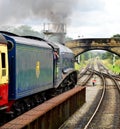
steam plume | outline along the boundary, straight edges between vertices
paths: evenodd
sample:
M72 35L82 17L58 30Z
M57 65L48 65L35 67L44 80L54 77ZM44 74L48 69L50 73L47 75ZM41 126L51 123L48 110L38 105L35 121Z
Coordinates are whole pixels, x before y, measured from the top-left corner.
M46 19L52 22L62 23L66 23L68 19L72 12L72 10L77 2L77 0L75 2L72 0L1 0L0 3L0 24L20 23L25 20L29 20L31 19L35 20Z

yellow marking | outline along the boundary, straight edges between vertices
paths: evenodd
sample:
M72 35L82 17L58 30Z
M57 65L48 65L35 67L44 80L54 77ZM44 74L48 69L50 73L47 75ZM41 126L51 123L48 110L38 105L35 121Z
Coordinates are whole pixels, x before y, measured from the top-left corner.
M40 62L38 60L36 63L36 77L39 78L40 72Z

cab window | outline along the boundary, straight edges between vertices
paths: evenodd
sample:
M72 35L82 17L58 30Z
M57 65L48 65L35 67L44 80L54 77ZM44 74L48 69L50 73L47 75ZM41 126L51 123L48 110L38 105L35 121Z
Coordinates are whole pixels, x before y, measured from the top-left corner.
M5 59L6 61L5 57L5 53L1 53L1 57L2 67L2 76L6 76L6 64Z

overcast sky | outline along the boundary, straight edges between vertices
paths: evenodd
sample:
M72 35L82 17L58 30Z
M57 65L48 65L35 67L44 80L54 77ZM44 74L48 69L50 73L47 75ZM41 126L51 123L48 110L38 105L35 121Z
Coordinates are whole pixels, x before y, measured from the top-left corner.
M73 18L69 27L68 28L68 35L72 36L75 38L77 38L77 36L84 37L110 37L114 35L115 34L120 34L120 0L83 0L83 2L80 1L72 15L71 19Z
M15 25L24 24L32 26L36 29L41 29L40 25L43 25L43 23L48 21L53 22L63 22L67 24L67 36L69 36L73 38L77 38L79 37L83 38L106 37L110 37L114 35L115 34L120 34L120 0L76 0L76 3L72 0L18 0L0 0L0 25L7 25L5 24L11 25Z

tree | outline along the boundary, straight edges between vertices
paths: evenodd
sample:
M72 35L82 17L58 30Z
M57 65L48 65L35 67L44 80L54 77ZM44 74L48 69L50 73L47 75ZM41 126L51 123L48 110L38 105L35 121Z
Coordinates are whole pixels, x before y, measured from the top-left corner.
M31 26L23 25L22 26L14 28L12 28L11 32L12 32L19 35L27 35L39 37L43 38L45 36L41 33L43 32L40 32L33 30Z
M32 30L34 29L30 26L26 25L17 26L19 27L13 26L9 26L5 25L7 26L2 26L1 25L0 30L5 31L6 31L19 35L23 36L24 35L29 35L38 37L43 38L44 36L45 35L41 32L43 31L38 31Z
M73 40L73 38L69 37L65 37L65 42L67 42Z
M120 34L116 34L112 36L114 37L112 38L120 38Z

